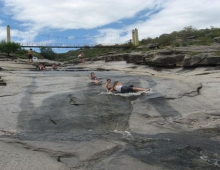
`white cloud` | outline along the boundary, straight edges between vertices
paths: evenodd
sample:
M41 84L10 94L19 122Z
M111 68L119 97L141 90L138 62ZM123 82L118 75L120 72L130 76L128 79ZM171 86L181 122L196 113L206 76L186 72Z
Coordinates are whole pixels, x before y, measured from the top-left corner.
M76 37L74 36L71 36L67 37L67 39L74 39Z
M133 17L138 12L150 6L154 5L154 0L140 0L136 1L130 0L131 1L125 0L76 0L55 0L51 1L47 0L9 0L5 0L6 9L11 12L12 17L16 20L24 22L29 27L33 30L38 30L44 28L69 29L78 29L82 28L87 29L95 28L101 26L114 22L119 21L120 19Z
M44 32L49 31L45 34L51 34L51 29L59 29L63 31L73 29L88 29L97 28L112 23L121 23L123 27L119 29L109 28L99 30L99 35L95 36L96 43L108 44L117 43L123 43L131 38L131 30L137 28L139 32L139 38L155 37L165 33L169 33L176 30L181 30L183 27L191 25L197 28L204 28L212 26L220 27L220 23L218 20L218 16L220 16L220 0L135 0L65 0L31 0L1 0L5 2L5 6L4 10L8 16L21 23L21 25L31 32L20 31L17 29L12 29L12 37L19 40L21 42L28 42L33 40L37 35L39 38L39 32ZM136 22L124 26L123 21L123 19L134 18L136 17ZM6 27L0 27L0 39L6 39ZM54 38L48 36L46 38L48 42L52 42L59 38ZM66 37L65 41L75 38L77 35ZM136 14L142 11L141 15L137 19ZM0 17L0 24L4 23L4 19ZM143 10L147 12L144 15ZM158 9L159 11L155 13Z
M212 26L216 27L220 27L220 23L218 17L220 14L220 1L218 0L188 0L167 0L160 6L162 9L160 12L150 16L150 18L145 20L139 21L121 29L112 29L111 31L117 32L121 32L124 30L131 30L137 28L139 32L139 39L150 37L154 38L164 33L169 33L180 30L187 26L191 25L199 29L206 28ZM129 36L131 37L131 33L127 36L122 36L118 35L113 37L116 42L122 42L127 41ZM104 34L108 34L109 29L100 29L100 35ZM104 44L110 42L109 38L105 38ZM103 39L97 38L97 43L101 43ZM145 14L149 16L149 12Z

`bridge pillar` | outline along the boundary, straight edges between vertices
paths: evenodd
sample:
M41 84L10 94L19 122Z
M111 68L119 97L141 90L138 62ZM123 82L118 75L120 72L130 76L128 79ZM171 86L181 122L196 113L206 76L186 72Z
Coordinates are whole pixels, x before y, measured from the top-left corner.
M6 29L7 31L7 42L11 42L10 30L10 26L8 24Z
M139 44L138 34L138 30L135 28L136 29L132 30L132 41L134 46L138 46Z

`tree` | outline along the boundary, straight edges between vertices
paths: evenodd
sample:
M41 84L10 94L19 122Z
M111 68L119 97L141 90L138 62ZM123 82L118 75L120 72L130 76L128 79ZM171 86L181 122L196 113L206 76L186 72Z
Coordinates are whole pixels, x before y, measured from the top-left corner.
M21 48L20 44L13 42L5 42L3 39L0 43L0 51L4 53L7 53L8 56L12 51L12 53L16 53L17 51L21 50Z
M40 52L43 57L47 59L52 60L56 59L57 54L53 51L51 47L40 47Z
M185 27L184 26L183 30L180 31L179 35L181 35L181 36L185 41L188 37L193 36L197 36L198 32L198 31L195 27L189 26Z

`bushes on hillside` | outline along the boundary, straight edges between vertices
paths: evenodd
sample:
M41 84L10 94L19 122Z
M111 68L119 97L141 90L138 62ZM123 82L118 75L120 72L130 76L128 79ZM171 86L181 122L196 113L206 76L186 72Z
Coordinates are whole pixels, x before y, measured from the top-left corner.
M2 41L0 43L0 51L7 54L7 55L11 55L9 54L11 53L15 54L17 51L21 50L21 48L20 44L12 42L8 42Z
M217 42L219 42L214 39L216 37L220 37L220 28L210 27L211 28L201 29L199 30L194 27L191 26L185 27L183 29L179 31L175 31L169 34L163 34L160 36L155 38L151 38L149 37L140 41L141 46L142 45L146 45L154 43L159 43L160 45L160 47L166 46L170 46L170 45L178 47L180 46L197 45L209 45L212 43Z
M40 47L40 54L45 58L51 60L55 60L57 56L57 54L53 51L51 47Z

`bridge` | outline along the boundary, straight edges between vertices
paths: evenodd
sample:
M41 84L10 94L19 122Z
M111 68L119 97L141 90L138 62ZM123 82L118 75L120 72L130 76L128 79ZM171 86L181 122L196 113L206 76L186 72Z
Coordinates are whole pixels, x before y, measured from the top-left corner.
M18 43L22 46L20 47L36 48L46 47L55 48L128 48L132 47L132 44L131 43L116 45L118 44L112 45L114 44L97 44L99 45L93 44L65 44L61 43L63 44L57 43L45 43L47 44L41 43Z
M104 43L98 44L89 44L89 42L79 43L72 43L74 44L67 43L40 43L36 42L30 43L23 43L17 42L22 46L20 47L35 48L45 47L56 48L129 48L133 46L137 46L139 44L138 37L138 30L135 28L136 29L132 30L132 40L130 40L123 44L114 43L110 44L102 44ZM11 38L10 27L9 24L6 29L7 33L7 42L11 42ZM92 39L91 38L95 39L93 38L95 37L81 37L85 41L86 38ZM49 39L50 35L45 35L43 36L47 36L49 41ZM125 31L126 32L128 36L129 31ZM29 35L29 41L30 39L30 33ZM54 36L58 38L60 36ZM80 38L79 37L75 37L78 38ZM104 36L103 40L105 38ZM20 36L19 34L18 37ZM18 40L19 42L19 37ZM59 42L59 38L58 41Z

